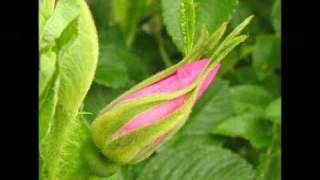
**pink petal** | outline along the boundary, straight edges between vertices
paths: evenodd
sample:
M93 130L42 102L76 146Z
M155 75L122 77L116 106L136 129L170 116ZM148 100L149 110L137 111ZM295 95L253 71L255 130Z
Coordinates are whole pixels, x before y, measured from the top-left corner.
M137 115L137 116L130 121L120 130L115 133L115 138L122 136L134 130L162 120L163 119L170 114L183 105L184 102L187 96L188 95L184 95L166 102L161 103L142 113Z
M161 93L165 93L174 92L183 89L187 87L197 79L197 78L203 71L209 63L209 59L202 59L204 60L195 61L178 68L176 72L150 85L127 96L124 100L126 99L130 99L140 97L145 95Z
M201 97L204 92L208 87L209 86L216 75L221 66L221 64L219 63L217 64L216 64L214 68L213 68L205 79L200 86L197 96L197 100Z
M196 79L207 65L208 65L208 61L205 59L198 64L199 60L184 66L181 68L174 74L160 81L159 82L139 91L130 96L130 98L141 96L145 94L150 93L171 92L171 90L180 90L177 88L185 87L195 81ZM151 108L140 114L139 114L130 121L121 129L115 133L114 138L117 138L135 130L146 126L153 123L158 122L164 119L177 109L182 106L188 95L186 94L166 102L161 103ZM222 64L217 64L210 72L203 82L201 83L197 97L197 101L207 88L212 81L219 69ZM188 65L195 63L197 69L192 70L192 66Z

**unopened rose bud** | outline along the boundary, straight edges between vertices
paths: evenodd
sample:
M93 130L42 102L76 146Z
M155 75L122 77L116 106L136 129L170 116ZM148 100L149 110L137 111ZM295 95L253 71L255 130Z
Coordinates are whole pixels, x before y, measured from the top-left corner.
M215 76L220 67L220 62L212 67L208 59L201 59L203 60L194 61L188 64L181 65L171 72L169 70L157 78L151 77L149 82L147 79L143 85L138 88L135 87L113 102L102 111L91 125L92 135L94 142L104 155L113 161L119 164L133 164L142 161L153 153L155 149L159 146L179 129L185 122L191 112L193 106L207 88Z

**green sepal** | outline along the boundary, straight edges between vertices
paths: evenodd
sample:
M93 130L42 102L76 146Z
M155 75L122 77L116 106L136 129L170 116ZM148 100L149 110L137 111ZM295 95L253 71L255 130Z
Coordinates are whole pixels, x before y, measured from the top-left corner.
M233 49L242 42L246 40L248 36L244 35L238 35L240 36L235 37L231 40L226 43L224 47L225 48L223 48L216 54L212 54L214 55L209 58L211 59L215 59L220 60L224 59L225 56Z
M227 27L227 23L223 23L211 36L209 39L208 47L206 53L207 54L211 53L209 52L214 52L215 49L218 44L223 36L225 32Z
M209 35L207 27L204 24L201 29L200 37L199 38L191 53L186 55L182 61L187 60L185 61L191 62L192 60L200 58L202 55L201 50L206 48L208 37Z
M225 47L227 46L231 43L230 42L234 41L234 38L238 38L237 37L241 32L251 21L254 16L252 15L248 17L241 23L223 40L212 54L209 59L213 61L214 61L218 58L216 57L221 58L216 55L222 52L220 51L224 51L222 50L227 48ZM231 49L227 52L229 52L236 46L233 46L233 48L229 48ZM224 57L226 54L223 56ZM217 59L220 60L222 59Z

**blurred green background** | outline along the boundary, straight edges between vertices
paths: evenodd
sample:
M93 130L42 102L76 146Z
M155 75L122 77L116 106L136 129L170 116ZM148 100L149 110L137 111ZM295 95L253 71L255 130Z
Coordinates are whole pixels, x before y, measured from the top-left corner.
M182 179L245 180L249 179L266 180L277 180L281 179L281 68L281 0L194 0L196 11L196 28L200 27L203 22L212 33L222 22L230 20L228 31L232 29L248 16L252 14L256 16L245 30L245 34L249 34L249 39L230 53L223 62L221 70L213 83L195 107L185 126L170 140L148 159L136 165L122 167L120 172L106 179L123 180L156 180L160 179L167 180ZM99 38L99 61L93 84L84 102L83 111L89 113L85 118L90 122L95 118L95 114L116 97L124 91L140 81L161 70L177 62L183 58L177 20L180 0L87 0L94 18Z

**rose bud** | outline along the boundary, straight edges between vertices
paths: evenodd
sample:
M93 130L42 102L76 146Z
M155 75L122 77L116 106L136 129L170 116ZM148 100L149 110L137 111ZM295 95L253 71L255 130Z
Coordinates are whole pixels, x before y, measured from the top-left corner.
M177 131L179 130L191 113L192 107L205 91L215 76L220 67L220 63L213 64L207 59L203 59L186 64L179 64L160 73L148 79L122 95L103 110L91 124L92 137L94 142L104 155L113 161L119 164L133 164L141 161L150 156L158 146L159 146Z
M195 103L201 96L213 80L221 65L220 61L235 47L246 39L247 35L240 35L240 33L247 25L254 16L249 16L239 25L221 42L220 41L226 29L226 23L222 24L215 32L208 36L208 30L203 25L199 39L189 54L188 54L177 64L168 68L133 87L112 102L101 111L91 125L91 135L94 143L103 155L118 165L133 164L140 162L148 157L162 144L181 128L189 116ZM199 58L209 54L209 58L195 61L191 61Z

